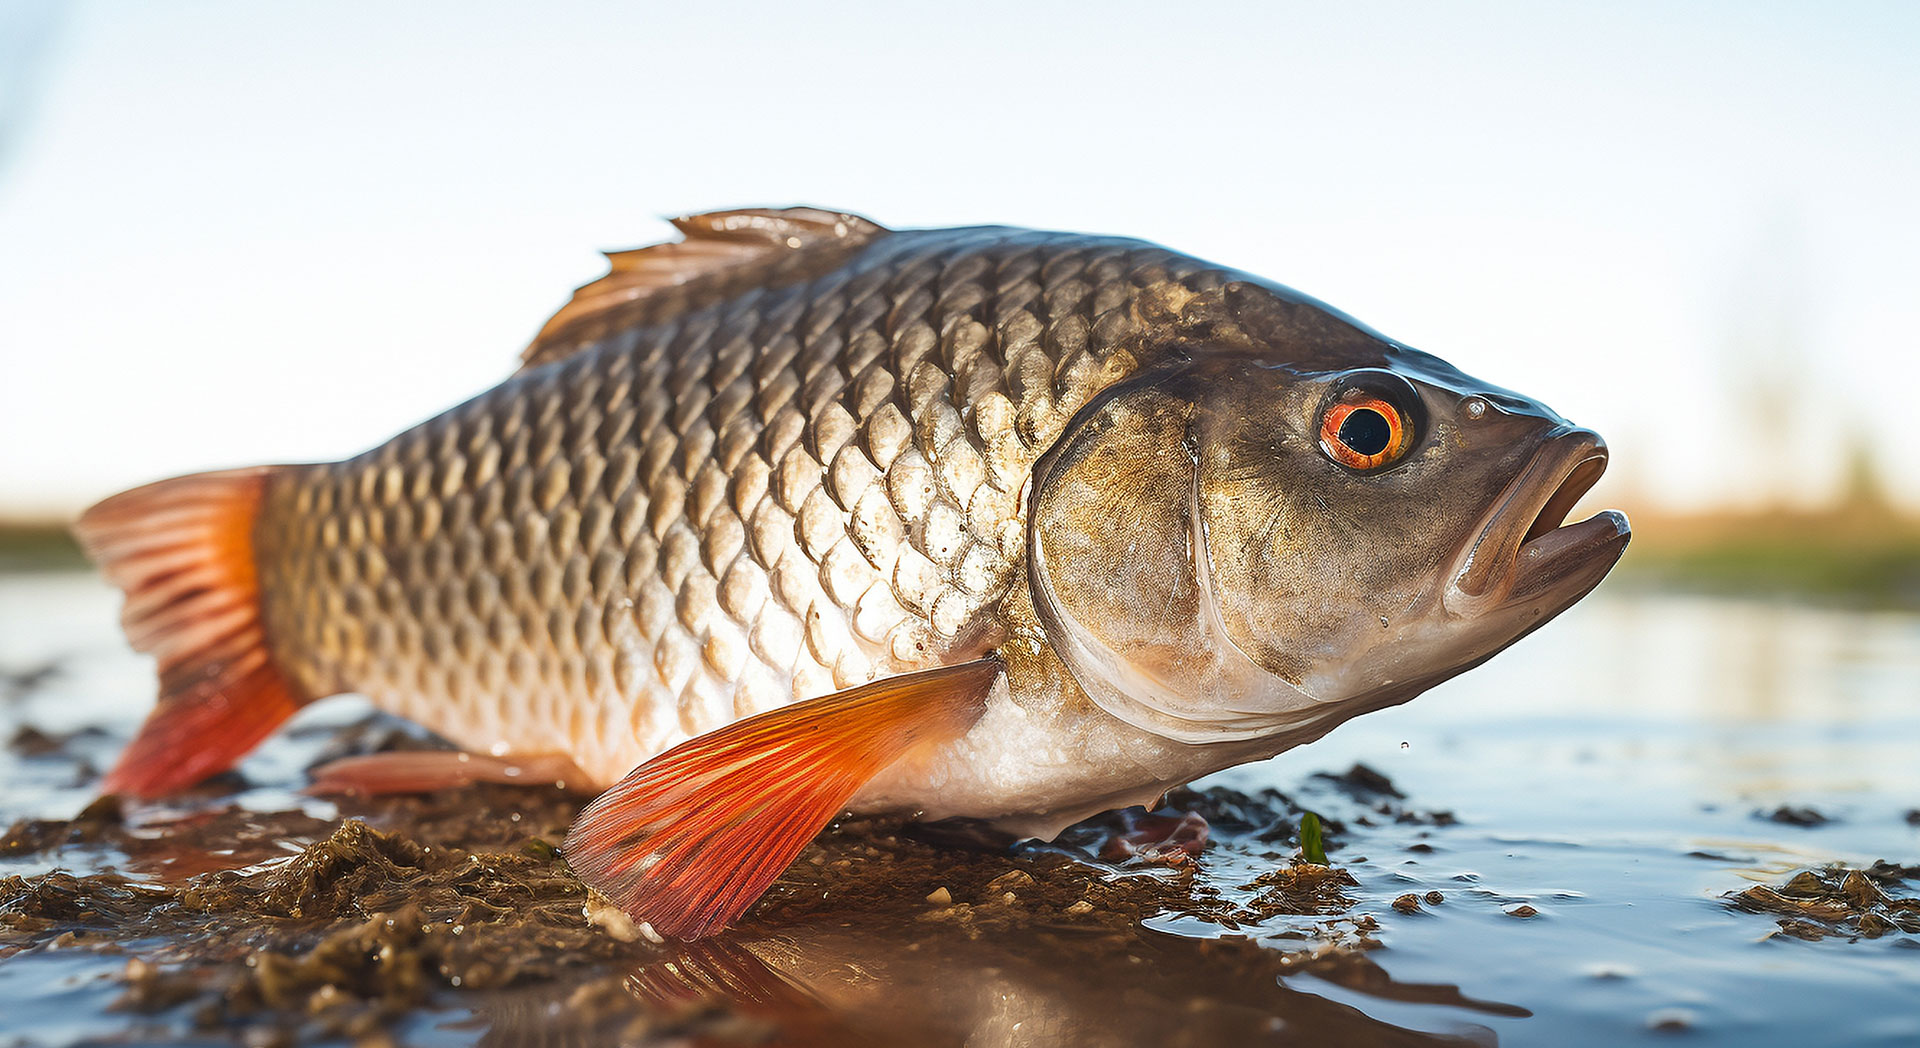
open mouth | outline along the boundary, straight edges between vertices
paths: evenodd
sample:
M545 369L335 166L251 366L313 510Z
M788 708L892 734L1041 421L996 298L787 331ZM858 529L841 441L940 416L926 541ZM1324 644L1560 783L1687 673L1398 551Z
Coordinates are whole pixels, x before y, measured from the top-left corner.
M1631 535L1625 515L1612 509L1571 525L1564 522L1576 503L1595 485L1605 470L1609 453L1597 434L1587 430L1571 430L1552 438L1506 490L1479 536L1465 554L1455 574L1449 604L1506 603L1565 588L1565 604L1577 600L1601 580L1626 547Z
M1563 525L1572 508L1598 481L1605 470L1608 456L1605 447L1597 447L1586 457L1578 461L1548 498L1525 533L1522 547L1556 531L1564 530Z

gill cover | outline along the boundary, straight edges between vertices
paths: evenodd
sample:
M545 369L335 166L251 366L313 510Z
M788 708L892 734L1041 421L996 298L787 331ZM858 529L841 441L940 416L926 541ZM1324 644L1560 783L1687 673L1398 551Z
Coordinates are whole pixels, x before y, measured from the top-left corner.
M1317 716L1317 699L1258 665L1235 644L1222 620L1200 488L1201 399L1211 384L1192 364L1150 372L1106 390L1078 413L1060 442L1036 465L1028 535L1031 594L1049 641L1082 688L1105 712L1146 731L1191 744L1259 738Z

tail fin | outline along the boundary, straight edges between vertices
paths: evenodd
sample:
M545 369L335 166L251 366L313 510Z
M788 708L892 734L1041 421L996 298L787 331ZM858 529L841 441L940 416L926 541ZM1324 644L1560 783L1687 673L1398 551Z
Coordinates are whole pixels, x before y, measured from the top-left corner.
M298 709L306 698L282 676L269 655L260 620L253 531L268 480L279 467L260 467L192 475L158 482L115 495L86 511L73 528L77 539L108 580L126 594L122 623L132 647L157 657L159 702L105 781L106 790L149 798L180 789L228 768Z

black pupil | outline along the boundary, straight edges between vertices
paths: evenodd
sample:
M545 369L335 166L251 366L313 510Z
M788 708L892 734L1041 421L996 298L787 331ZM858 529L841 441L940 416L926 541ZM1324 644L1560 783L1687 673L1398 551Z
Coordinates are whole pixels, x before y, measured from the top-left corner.
M1391 439L1391 428L1389 422L1379 411L1369 408L1360 408L1350 412L1341 423L1337 438L1348 448L1360 455L1371 457L1383 453L1389 446Z

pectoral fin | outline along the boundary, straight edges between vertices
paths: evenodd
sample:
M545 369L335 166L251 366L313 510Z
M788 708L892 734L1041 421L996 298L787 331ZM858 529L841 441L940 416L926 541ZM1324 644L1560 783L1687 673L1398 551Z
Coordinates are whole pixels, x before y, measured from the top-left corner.
M564 844L565 855L581 879L660 933L693 940L719 930L750 906L867 781L914 748L956 739L973 726L1001 669L997 660L984 660L886 679L749 718L684 743L642 765L581 812Z

